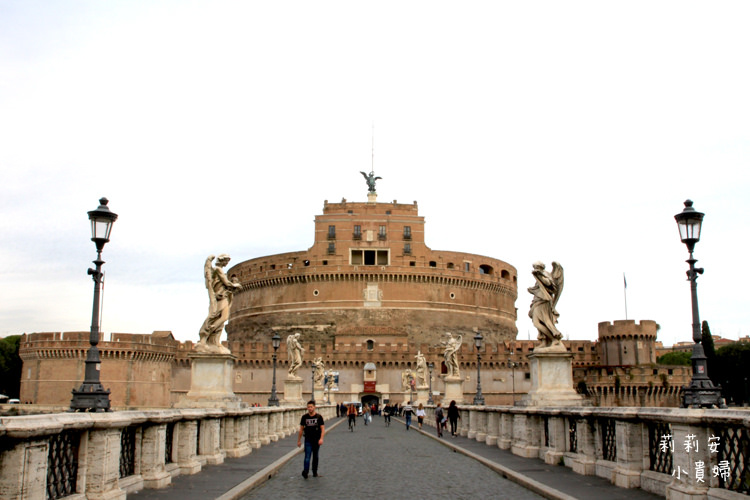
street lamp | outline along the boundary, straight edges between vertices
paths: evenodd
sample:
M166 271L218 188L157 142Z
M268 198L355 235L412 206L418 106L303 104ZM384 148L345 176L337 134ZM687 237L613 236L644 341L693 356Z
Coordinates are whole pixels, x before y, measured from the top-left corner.
M277 396L276 385L276 377L277 355L277 351L280 346L281 341L281 337L276 332L272 338L272 344L274 351L272 356L273 362L273 371L272 384L271 395L268 401L268 406L279 406L279 401Z
M311 398L309 399L314 400L315 398L314 390L315 384L315 376L316 366L314 362L312 364L311 378L312 376L311 394Z
M97 346L99 341L100 331L100 297L103 278L102 265L106 262L101 259L103 247L108 242L112 226L118 215L110 211L107 198L101 198L99 207L95 210L87 212L91 223L92 239L97 247L97 258L94 262L95 269L88 268L88 273L94 281L94 293L92 319L90 331L90 345L85 363L85 378L80 387L72 390L73 396L70 405L70 411L110 411L110 389L105 390L100 382L101 360Z
M428 365L429 371L429 392L427 404L430 405L434 404L432 386L432 372L434 368L434 363L429 361Z
M700 239L701 226L704 214L693 209L693 204L692 200L685 200L683 212L674 216L678 225L681 241L687 246L689 253L687 277L691 285L692 317L693 341L692 363L693 373L689 387L683 387L683 394L681 407L726 407L721 397L721 388L714 386L707 374L707 361L701 341L701 334L697 293L697 276L704 273L704 269L695 267L696 259L692 256L695 245Z
M480 351L482 344L483 338L481 334L477 332L478 333L474 336L474 340L477 353L477 388L476 395L473 401L473 405L484 405L485 401L482 395L481 386L480 374L481 356Z

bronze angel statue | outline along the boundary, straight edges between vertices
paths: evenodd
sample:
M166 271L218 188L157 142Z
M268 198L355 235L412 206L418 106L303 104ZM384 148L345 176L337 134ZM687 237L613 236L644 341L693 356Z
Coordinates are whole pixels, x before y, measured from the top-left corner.
M535 286L528 288L528 292L533 295L529 316L532 320L533 324L538 330L538 338L542 343L540 348L564 348L561 340L564 335L555 327L559 314L555 308L562 291L564 282L563 268L558 262L552 262L552 272L547 272L542 262L534 262L532 273L535 279Z
M383 178L379 177L375 177L374 172L371 172L369 175L362 171L361 172L367 183L368 187L368 192L373 193L375 193L375 182Z

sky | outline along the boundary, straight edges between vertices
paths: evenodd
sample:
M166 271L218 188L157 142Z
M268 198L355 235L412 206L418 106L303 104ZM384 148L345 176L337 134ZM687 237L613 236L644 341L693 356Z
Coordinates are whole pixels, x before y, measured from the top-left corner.
M657 321L664 345L691 340L690 288L686 276L688 254L673 219L689 197L706 216L695 256L705 273L698 280L700 312L714 334L733 339L750 334L750 310L736 268L750 244L747 218L750 213L750 39L748 2L644 1L423 2L415 1L342 2L10 1L0 2L0 336L45 331L88 331L91 321L93 283L86 271L96 257L87 215L104 195L118 217L105 250L102 332L138 333L169 329L179 340L196 340L209 305L201 271L207 254L230 253L233 265L252 258L310 248L314 235L313 221L326 200L366 201L367 187L359 172L375 169L379 201L418 202L429 248L474 253L504 260L518 269L518 339L537 336L528 317L532 262L559 262L565 270L565 286L558 304L560 330L567 338L596 340L598 322L624 319L628 319Z

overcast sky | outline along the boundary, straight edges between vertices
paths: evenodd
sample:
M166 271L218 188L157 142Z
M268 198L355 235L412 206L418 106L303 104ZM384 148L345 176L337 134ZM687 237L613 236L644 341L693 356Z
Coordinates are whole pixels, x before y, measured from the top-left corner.
M209 305L201 270L207 254L230 253L233 264L255 257L310 248L314 238L313 220L325 201L366 201L367 187L359 172L371 169L373 128L378 201L418 202L429 248L475 253L505 260L519 269L518 338L536 337L528 316L532 262L558 260L566 270L559 328L570 339L596 339L598 322L625 319L623 272L627 277L627 317L655 320L662 326L659 337L666 345L691 339L690 289L685 275L687 254L673 218L688 197L707 215L695 256L706 270L698 282L701 318L710 322L712 332L733 339L750 334L746 287L736 268L747 268L750 159L750 3L676 1L430 2L168 2L110 1L40 2L24 0L0 4L0 335L90 329L93 283L85 271L96 257L86 213L105 195L119 217L104 252L106 278L102 323L103 332L147 333L170 329L179 340L196 339Z

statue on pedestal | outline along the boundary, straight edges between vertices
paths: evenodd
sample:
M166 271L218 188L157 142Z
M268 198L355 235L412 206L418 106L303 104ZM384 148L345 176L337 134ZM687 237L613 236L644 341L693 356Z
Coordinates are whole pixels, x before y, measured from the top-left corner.
M462 335L458 335L458 337L454 338L451 333L446 333L447 339L440 344L444 346L444 361L447 368L447 373L446 378L459 378L460 376L459 366L457 356L459 350L462 343Z
M230 282L223 270L230 260L230 255L222 254L217 257L210 255L204 263L204 272L205 284L208 291L210 301L209 308L209 313L199 332L200 341L195 347L195 351L225 354L230 354L229 350L221 345L220 339L225 323L228 319L234 291L242 287L237 283ZM212 262L216 257L216 267L212 267Z
M528 288L528 292L533 295L529 316L538 331L538 339L543 343L538 347L533 352L554 351L566 351L561 341L563 335L558 330L555 325L559 316L556 306L563 288L564 280L563 268L558 262L552 262L552 273L545 271L545 265L541 262L534 262L532 273L535 279L535 286Z
M297 374L297 371L302 364L302 354L304 350L299 340L300 336L300 333L297 333L288 335L286 342L289 365L288 372L289 378L296 379L301 379Z
M403 391L407 392L413 390L414 380L414 375L410 369L406 369L406 370L402 372L402 387Z
M427 377L427 365L425 357L420 350L416 356L417 361L416 366L416 386L422 388L428 386Z
M324 364L322 357L318 357L313 360L314 372L314 383L315 387L323 387L325 375Z
M375 186L376 181L382 179L381 177L375 177L374 172L371 172L369 175L364 172L361 172L367 183L368 187L368 192L373 193L377 192L376 191Z

